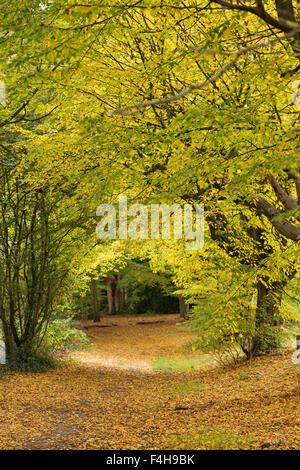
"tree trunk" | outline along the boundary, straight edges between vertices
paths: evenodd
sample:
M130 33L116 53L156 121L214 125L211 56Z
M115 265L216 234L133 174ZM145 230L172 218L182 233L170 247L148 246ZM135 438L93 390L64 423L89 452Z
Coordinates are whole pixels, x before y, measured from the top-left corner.
M121 275L116 275L113 277L107 278L106 281L107 290L108 306L108 314L110 315L114 314L119 313L121 312L124 306L124 290L118 288L117 282L121 279Z
M115 300L115 309L117 313L120 313L122 311L124 304L124 294L123 289L120 289L117 284L118 281L121 280L121 275L117 275L116 278Z
M17 349L17 345L14 339L14 337L11 330L8 325L7 322L2 319L2 323L4 336L4 339L6 351L6 357L8 357Z
M188 314L189 309L189 305L185 302L185 298L184 300L183 296L179 295L178 297L179 301L180 317L186 319Z
M252 341L251 349L249 352L250 357L249 358L261 355L269 352L279 346L278 333L279 326L281 325L282 321L280 317L280 307L282 295L281 290L283 286L283 283L276 282L272 284L268 285L268 279L262 279L257 282L257 303L255 323L256 334Z
M108 314L111 315L115 314L116 313L115 302L115 294L116 286L115 279L113 278L107 278L106 281L107 290L108 310Z
M97 290L97 281L92 275L91 277L91 291L92 301L93 317L93 321L96 322L100 322L101 319L98 305Z

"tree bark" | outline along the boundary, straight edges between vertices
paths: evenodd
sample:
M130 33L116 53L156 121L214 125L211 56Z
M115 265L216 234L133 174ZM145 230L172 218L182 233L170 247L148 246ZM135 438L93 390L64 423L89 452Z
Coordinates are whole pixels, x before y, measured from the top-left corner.
M107 278L106 281L107 290L108 310L108 314L111 315L115 314L116 313L115 304L115 288L116 288L115 284L115 280L112 278Z
M108 314L111 315L121 312L124 306L124 293L123 289L118 288L117 282L121 279L121 275L115 275L112 277L110 277L106 279L107 292L108 306Z
M268 280L259 280L257 284L257 304L255 324L257 334L253 340L252 349L252 357L269 352L279 346L278 345L277 327L282 323L279 312L282 295L280 291L282 284L280 283L275 283L269 286L264 283Z
M179 295L178 297L179 301L180 317L186 319L188 314L189 309L189 305L185 302L185 300L183 296Z
M277 231L286 238L291 240L296 241L300 240L300 227L295 226L286 219L282 220L276 220L281 215L281 211L276 208L263 197L259 197L256 204L257 208L261 213L265 215Z
M96 322L100 322L101 320L98 304L97 289L97 281L92 275L91 277L91 291L92 301L93 317L93 321Z

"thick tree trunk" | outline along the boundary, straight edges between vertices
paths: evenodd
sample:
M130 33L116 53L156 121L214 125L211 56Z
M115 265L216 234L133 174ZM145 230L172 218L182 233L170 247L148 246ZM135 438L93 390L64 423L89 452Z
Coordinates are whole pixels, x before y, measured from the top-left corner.
M258 356L269 352L275 349L279 346L278 339L278 329L282 322L280 315L280 307L282 295L281 290L283 284L278 282L268 285L267 279L258 280L257 287L257 303L255 323L256 333L255 337L253 339L248 358Z
M17 345L14 339L14 337L11 330L8 325L7 322L2 320L2 324L4 336L4 340L6 349L6 357L8 357L17 349Z

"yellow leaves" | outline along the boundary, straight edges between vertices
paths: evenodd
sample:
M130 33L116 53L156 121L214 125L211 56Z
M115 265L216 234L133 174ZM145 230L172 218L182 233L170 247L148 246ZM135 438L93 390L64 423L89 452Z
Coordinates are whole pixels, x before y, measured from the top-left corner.
M55 62L57 58L57 51L55 49L51 49L49 53L48 52L48 57L51 63L55 63Z
M230 29L228 27L222 35L223 38L228 40L232 38L232 33Z
M79 12L83 13L87 13L91 11L92 11L92 7L88 5L76 5L76 10Z

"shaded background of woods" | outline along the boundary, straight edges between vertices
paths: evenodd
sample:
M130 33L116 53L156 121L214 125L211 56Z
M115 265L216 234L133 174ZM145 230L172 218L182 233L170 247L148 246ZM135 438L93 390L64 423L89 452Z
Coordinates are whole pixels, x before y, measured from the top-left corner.
M76 309L78 319L89 320L96 322L101 321L101 315L130 314L161 314L180 313L181 317L186 318L188 313L189 308L182 295L172 294L175 289L168 275L156 274L152 273L146 263L139 263L131 263L125 271L121 273L110 273L106 277L92 273L89 288L83 295L75 294L74 298Z

